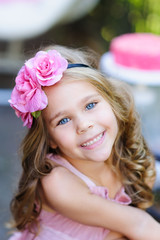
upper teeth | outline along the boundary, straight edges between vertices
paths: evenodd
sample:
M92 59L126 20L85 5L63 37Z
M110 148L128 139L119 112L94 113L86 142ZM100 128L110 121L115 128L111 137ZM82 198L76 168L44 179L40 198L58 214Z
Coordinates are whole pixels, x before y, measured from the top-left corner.
M84 146L89 146L98 141L102 138L103 134L102 132L101 134L92 140L87 142L81 145Z

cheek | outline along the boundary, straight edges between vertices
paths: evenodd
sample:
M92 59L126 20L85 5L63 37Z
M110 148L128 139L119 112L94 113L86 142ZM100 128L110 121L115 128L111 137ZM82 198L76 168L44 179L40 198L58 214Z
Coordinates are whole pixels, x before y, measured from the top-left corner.
M112 113L110 120L111 125L116 135L117 135L118 131L118 123L116 118L113 112Z
M61 148L62 147L66 147L71 146L71 142L73 147L73 136L67 129L63 130L65 129L57 129L56 131L55 129L53 133L52 131L52 140L57 146Z
M105 119L106 119L106 123L108 127L112 132L113 136L116 137L118 132L118 125L117 120L113 112L111 111L107 113Z

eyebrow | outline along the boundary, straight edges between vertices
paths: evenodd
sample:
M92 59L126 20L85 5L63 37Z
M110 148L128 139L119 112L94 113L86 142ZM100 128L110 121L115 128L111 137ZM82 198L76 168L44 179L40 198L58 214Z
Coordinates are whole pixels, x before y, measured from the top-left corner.
M57 118L60 118L58 117L63 116L68 114L68 111L64 111L66 110L62 111L61 111L57 113L50 118L49 123L50 123ZM87 96L80 100L80 104L82 104L93 98L101 96L99 95L101 94L97 93L95 94L94 94Z

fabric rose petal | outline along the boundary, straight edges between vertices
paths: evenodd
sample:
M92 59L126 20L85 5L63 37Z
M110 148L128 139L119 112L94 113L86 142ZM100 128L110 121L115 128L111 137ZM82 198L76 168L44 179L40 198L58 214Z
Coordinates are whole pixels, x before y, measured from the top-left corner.
M49 86L53 85L59 81L62 77L64 72L67 68L68 64L67 60L62 57L56 50L51 50L47 52L41 51L36 54L34 58L29 59L25 64L20 70L15 80L16 84L12 92L11 97L9 101L10 105L15 111L16 115L21 118L24 123L23 125L29 128L32 127L33 117L37 118L40 114L43 109L47 107L48 103L48 99L45 93L42 88L44 86Z
M21 118L24 123L23 122L23 126L28 126L26 127L31 128L33 122L33 118L31 114L29 113L23 113L21 112L16 109L15 108L15 112L17 116L17 117L21 117Z
M35 56L35 57L27 61L25 65L28 71L35 72L37 79L37 80L41 86L50 86L54 84L59 81L62 77L63 72L67 69L68 64L67 60L62 57L56 50L51 50L47 52L43 51L39 51Z
M37 84L37 83L33 77L33 76L29 75L24 66L22 68L16 78L16 85L13 90L11 95L11 99L9 102L18 110L23 113L25 113L30 112L30 113L44 109L47 106L48 102L47 96L46 96L44 92L41 88L40 84Z

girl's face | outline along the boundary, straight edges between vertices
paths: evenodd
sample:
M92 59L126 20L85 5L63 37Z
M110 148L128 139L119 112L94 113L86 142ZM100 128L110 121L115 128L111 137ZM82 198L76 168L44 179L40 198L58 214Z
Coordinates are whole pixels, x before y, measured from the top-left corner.
M118 129L117 121L110 105L98 92L91 84L83 81L69 81L64 79L56 85L50 87L46 87L45 91L48 97L48 107L43 112L50 138L50 145L53 149L58 148L63 157L65 157L68 161L72 163L76 161L92 161L101 162L107 160L110 156L115 139L117 135Z

